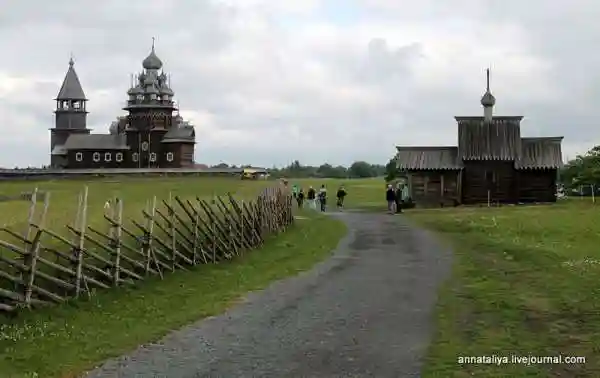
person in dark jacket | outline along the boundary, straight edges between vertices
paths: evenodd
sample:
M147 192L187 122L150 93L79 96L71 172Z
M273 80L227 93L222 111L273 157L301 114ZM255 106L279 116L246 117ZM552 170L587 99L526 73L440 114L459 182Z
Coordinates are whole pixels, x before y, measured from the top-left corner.
M340 211L342 209L344 204L344 200L347 194L347 193L344 187L342 186L340 186L337 192L337 206Z
M304 190L301 188L300 188L296 198L298 206L298 208L302 208L305 196Z
M316 197L316 193L315 189L311 186L310 186L307 193L307 198L308 204L310 209L316 209L316 202L315 204Z
M327 190L324 184L323 184L320 189L318 194L320 206L321 213L326 211L327 195Z
M399 183L398 183L395 189L395 212L398 213L402 213L403 202L402 199L402 192L403 188L401 184Z
M394 214L395 210L396 193L392 185L390 183L387 187L386 194L387 207L388 211L390 214Z

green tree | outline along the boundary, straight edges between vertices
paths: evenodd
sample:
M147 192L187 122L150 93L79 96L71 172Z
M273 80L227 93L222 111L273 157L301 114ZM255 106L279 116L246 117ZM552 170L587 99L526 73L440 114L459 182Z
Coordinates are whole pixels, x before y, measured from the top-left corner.
M396 164L397 164L395 156L389 160L385 167L385 181L388 182L395 180L397 178L399 173Z
M356 161L349 167L348 172L350 177L355 178L363 178L374 177L376 174L371 164L363 161Z
M576 158L569 161L560 172L560 181L566 186L572 188L576 188L581 185L591 185L600 186L600 146L595 146L583 155L578 155Z

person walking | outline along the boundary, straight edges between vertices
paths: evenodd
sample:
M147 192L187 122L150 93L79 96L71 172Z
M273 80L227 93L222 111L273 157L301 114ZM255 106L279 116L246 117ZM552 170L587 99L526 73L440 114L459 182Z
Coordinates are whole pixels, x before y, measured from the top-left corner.
M387 208L390 214L394 214L395 210L396 193L392 185L388 183L386 193Z
M319 196L320 208L321 212L325 212L326 208L327 196L327 189L326 189L324 184L323 184L320 189L319 192Z
M299 189L298 185L294 184L292 187L292 194L294 199L297 199L297 197Z
M337 197L337 206L338 210L342 210L344 205L344 200L347 194L347 193L344 187L342 186L340 186L338 190L336 195Z
M298 206L298 208L302 208L303 207L303 203L305 198L305 194L303 189L301 187L297 195L296 199Z
M316 197L316 193L315 189L311 186L310 186L307 193L307 197L308 207L311 209L315 210L316 208L316 202L315 204Z
M402 198L402 185L403 184L399 183L396 185L395 194L395 212L398 213L402 213L402 207L403 203Z

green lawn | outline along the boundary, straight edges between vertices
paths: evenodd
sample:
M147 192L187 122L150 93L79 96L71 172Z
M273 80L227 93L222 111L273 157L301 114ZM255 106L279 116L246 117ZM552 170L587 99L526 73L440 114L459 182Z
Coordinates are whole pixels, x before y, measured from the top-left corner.
M314 213L305 213L306 219L299 219L294 226L285 233L270 239L262 249L252 251L242 257L217 265L203 265L189 271L167 274L164 280L153 279L139 284L136 288L111 290L99 293L90 300L81 300L68 305L58 306L35 313L23 313L17 318L0 325L0 377L32 377L36 376L45 378L60 377L73 377L107 358L118 356L133 349L138 345L156 340L172 330L199 319L222 312L237 301L247 292L264 288L271 282L310 268L319 261L328 257L346 231L344 224L331 218Z
M594 206L588 200L573 200L554 205L492 208L467 208L407 211L408 215L416 222L435 231L454 248L453 276L440 292L437 316L438 329L426 363L423 377L600 377L600 232L600 207ZM584 356L587 362L576 364L458 364L460 356L507 356L514 356Z
M47 223L53 225L53 230L64 232L64 225L74 221L78 205L78 194L88 185L88 224L97 227L106 227L106 223L103 219L105 202L109 199L118 196L123 200L125 217L129 219L140 219L142 211L148 201L155 195L158 200L169 199L169 194L186 198L193 198L197 196L203 198L221 195L231 192L239 199L254 198L263 187L277 184L273 181L264 181L242 180L232 177L150 177L146 178L132 177L116 177L112 178L85 180L57 180L34 182L23 181L3 182L0 188L0 195L13 195L25 192L31 192L37 187L39 191L47 191L51 193L50 203ZM29 203L25 201L12 201L10 202L0 202L0 224L7 225L19 230L25 229L26 225ZM40 202L39 207L41 212L42 205Z

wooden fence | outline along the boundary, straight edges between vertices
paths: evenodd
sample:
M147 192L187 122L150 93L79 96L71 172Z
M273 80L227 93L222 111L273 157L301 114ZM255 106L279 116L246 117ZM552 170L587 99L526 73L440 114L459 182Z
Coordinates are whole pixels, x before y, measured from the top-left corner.
M174 196L159 202L155 196L147 204L138 220L131 218L128 223L123 216L124 202L117 197L106 203L104 219L106 226L104 230L88 225L87 212L88 191L86 186L79 197L79 204L75 222L66 226L68 232L62 233L51 230L45 222L51 194L45 192L41 211L36 211L37 193L32 194L27 231L21 232L5 227L0 228L5 237L0 243L0 311L14 311L21 308L33 308L93 294L95 290L133 284L150 276L162 277L165 273L185 269L198 264L217 263L261 246L267 235L283 231L293 223L291 198L278 188L268 188L252 201L237 200L231 195L206 200L199 198L191 200Z

